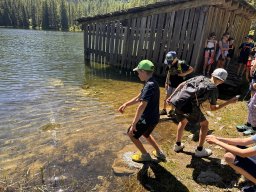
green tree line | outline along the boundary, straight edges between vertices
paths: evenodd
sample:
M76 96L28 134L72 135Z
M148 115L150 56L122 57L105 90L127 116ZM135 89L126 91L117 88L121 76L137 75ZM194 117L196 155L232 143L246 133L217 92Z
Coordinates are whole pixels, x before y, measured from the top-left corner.
M29 28L35 29L52 30L61 30L65 31L75 29L79 29L75 20L78 18L83 17L93 16L99 14L103 14L107 13L126 9L151 3L154 3L158 0L0 0L0 26L1 26L30 29Z

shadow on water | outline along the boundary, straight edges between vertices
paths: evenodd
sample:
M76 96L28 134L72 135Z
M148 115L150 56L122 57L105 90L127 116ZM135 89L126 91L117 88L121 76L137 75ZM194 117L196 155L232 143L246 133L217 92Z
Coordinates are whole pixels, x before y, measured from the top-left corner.
M139 77L138 79L137 73L133 71L128 69L124 69L120 67L108 65L104 63L97 63L93 61L90 61L90 62L86 64L86 66L92 75L97 76L103 77L107 79L109 78L115 80L121 81L140 82ZM160 86L164 86L165 78L166 77L162 77L154 76L157 80Z
M175 177L163 167L159 164L154 162L149 164L145 164L142 168L138 173L137 178L140 182L143 187L148 190L153 192L154 191L168 192L173 191L185 192L189 191L187 187L183 184ZM154 175L153 177L149 173L149 168L151 169Z

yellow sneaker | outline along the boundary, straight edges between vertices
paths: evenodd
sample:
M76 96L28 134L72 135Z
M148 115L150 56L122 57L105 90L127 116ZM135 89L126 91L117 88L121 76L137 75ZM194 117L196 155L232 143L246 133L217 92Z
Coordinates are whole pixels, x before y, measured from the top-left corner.
M132 155L132 160L139 163L146 162L148 162L152 160L150 155L147 153L145 154L136 154Z

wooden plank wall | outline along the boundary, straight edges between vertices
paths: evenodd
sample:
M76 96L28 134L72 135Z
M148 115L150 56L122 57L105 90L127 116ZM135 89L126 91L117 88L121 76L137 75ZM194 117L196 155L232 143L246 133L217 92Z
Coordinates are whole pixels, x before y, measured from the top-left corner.
M203 6L201 7L179 10L166 13L154 14L149 16L137 17L105 23L91 23L84 25L84 37L85 59L93 58L97 62L103 62L127 70L131 70L137 65L139 61L146 58L151 60L155 63L157 75L165 75L165 65L163 64L165 55L168 51L173 50L177 52L179 58L185 60L200 73L203 63L203 53L205 40L210 32L215 32L219 40L223 33L227 31L234 37L237 47L244 40L243 37L248 33L251 22L243 16L236 14L235 10L229 11L221 7L215 6ZM236 49L236 54L238 53L238 49Z

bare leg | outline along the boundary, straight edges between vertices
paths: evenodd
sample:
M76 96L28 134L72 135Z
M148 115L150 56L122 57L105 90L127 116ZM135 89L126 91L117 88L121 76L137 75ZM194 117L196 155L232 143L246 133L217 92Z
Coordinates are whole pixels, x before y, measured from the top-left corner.
M246 65L244 65L241 76L243 76L244 72L245 74L246 69Z
M139 139L134 138L134 137L129 135L129 136L132 141L142 154L146 154L148 152L146 150Z
M221 60L219 60L218 59L216 68L220 68L221 62Z
M229 152L225 154L224 157L225 161L227 162L229 166L237 172L239 173L249 180L255 184L256 184L256 178L255 178L250 174L241 168L235 165L234 164L235 159L235 155Z
M240 72L242 65L240 62L239 65L237 72L237 76L238 74L239 76Z
M183 120L179 122L177 129L176 142L181 142L181 141L183 134L184 129L186 126L188 122L188 120L187 119L183 119Z
M148 142L152 145L157 152L160 152L160 147L159 146L152 135L148 135L150 136L147 138L146 138Z
M213 64L208 65L207 70L207 75L209 75L211 69L211 65L212 65Z
M164 99L163 109L165 109L166 111L167 105L166 101L170 96L170 94L166 94L165 101Z
M208 59L210 58L206 57L204 59L203 74L204 76L205 74L205 73L208 63Z
M199 142L199 146L202 147L205 141L206 135L207 137L208 130L208 126L209 124L207 120L200 122L200 127Z
M246 79L249 83L250 80L249 79L250 68L249 70L246 66Z
M228 70L231 59L230 57L227 57L225 68L227 70Z

